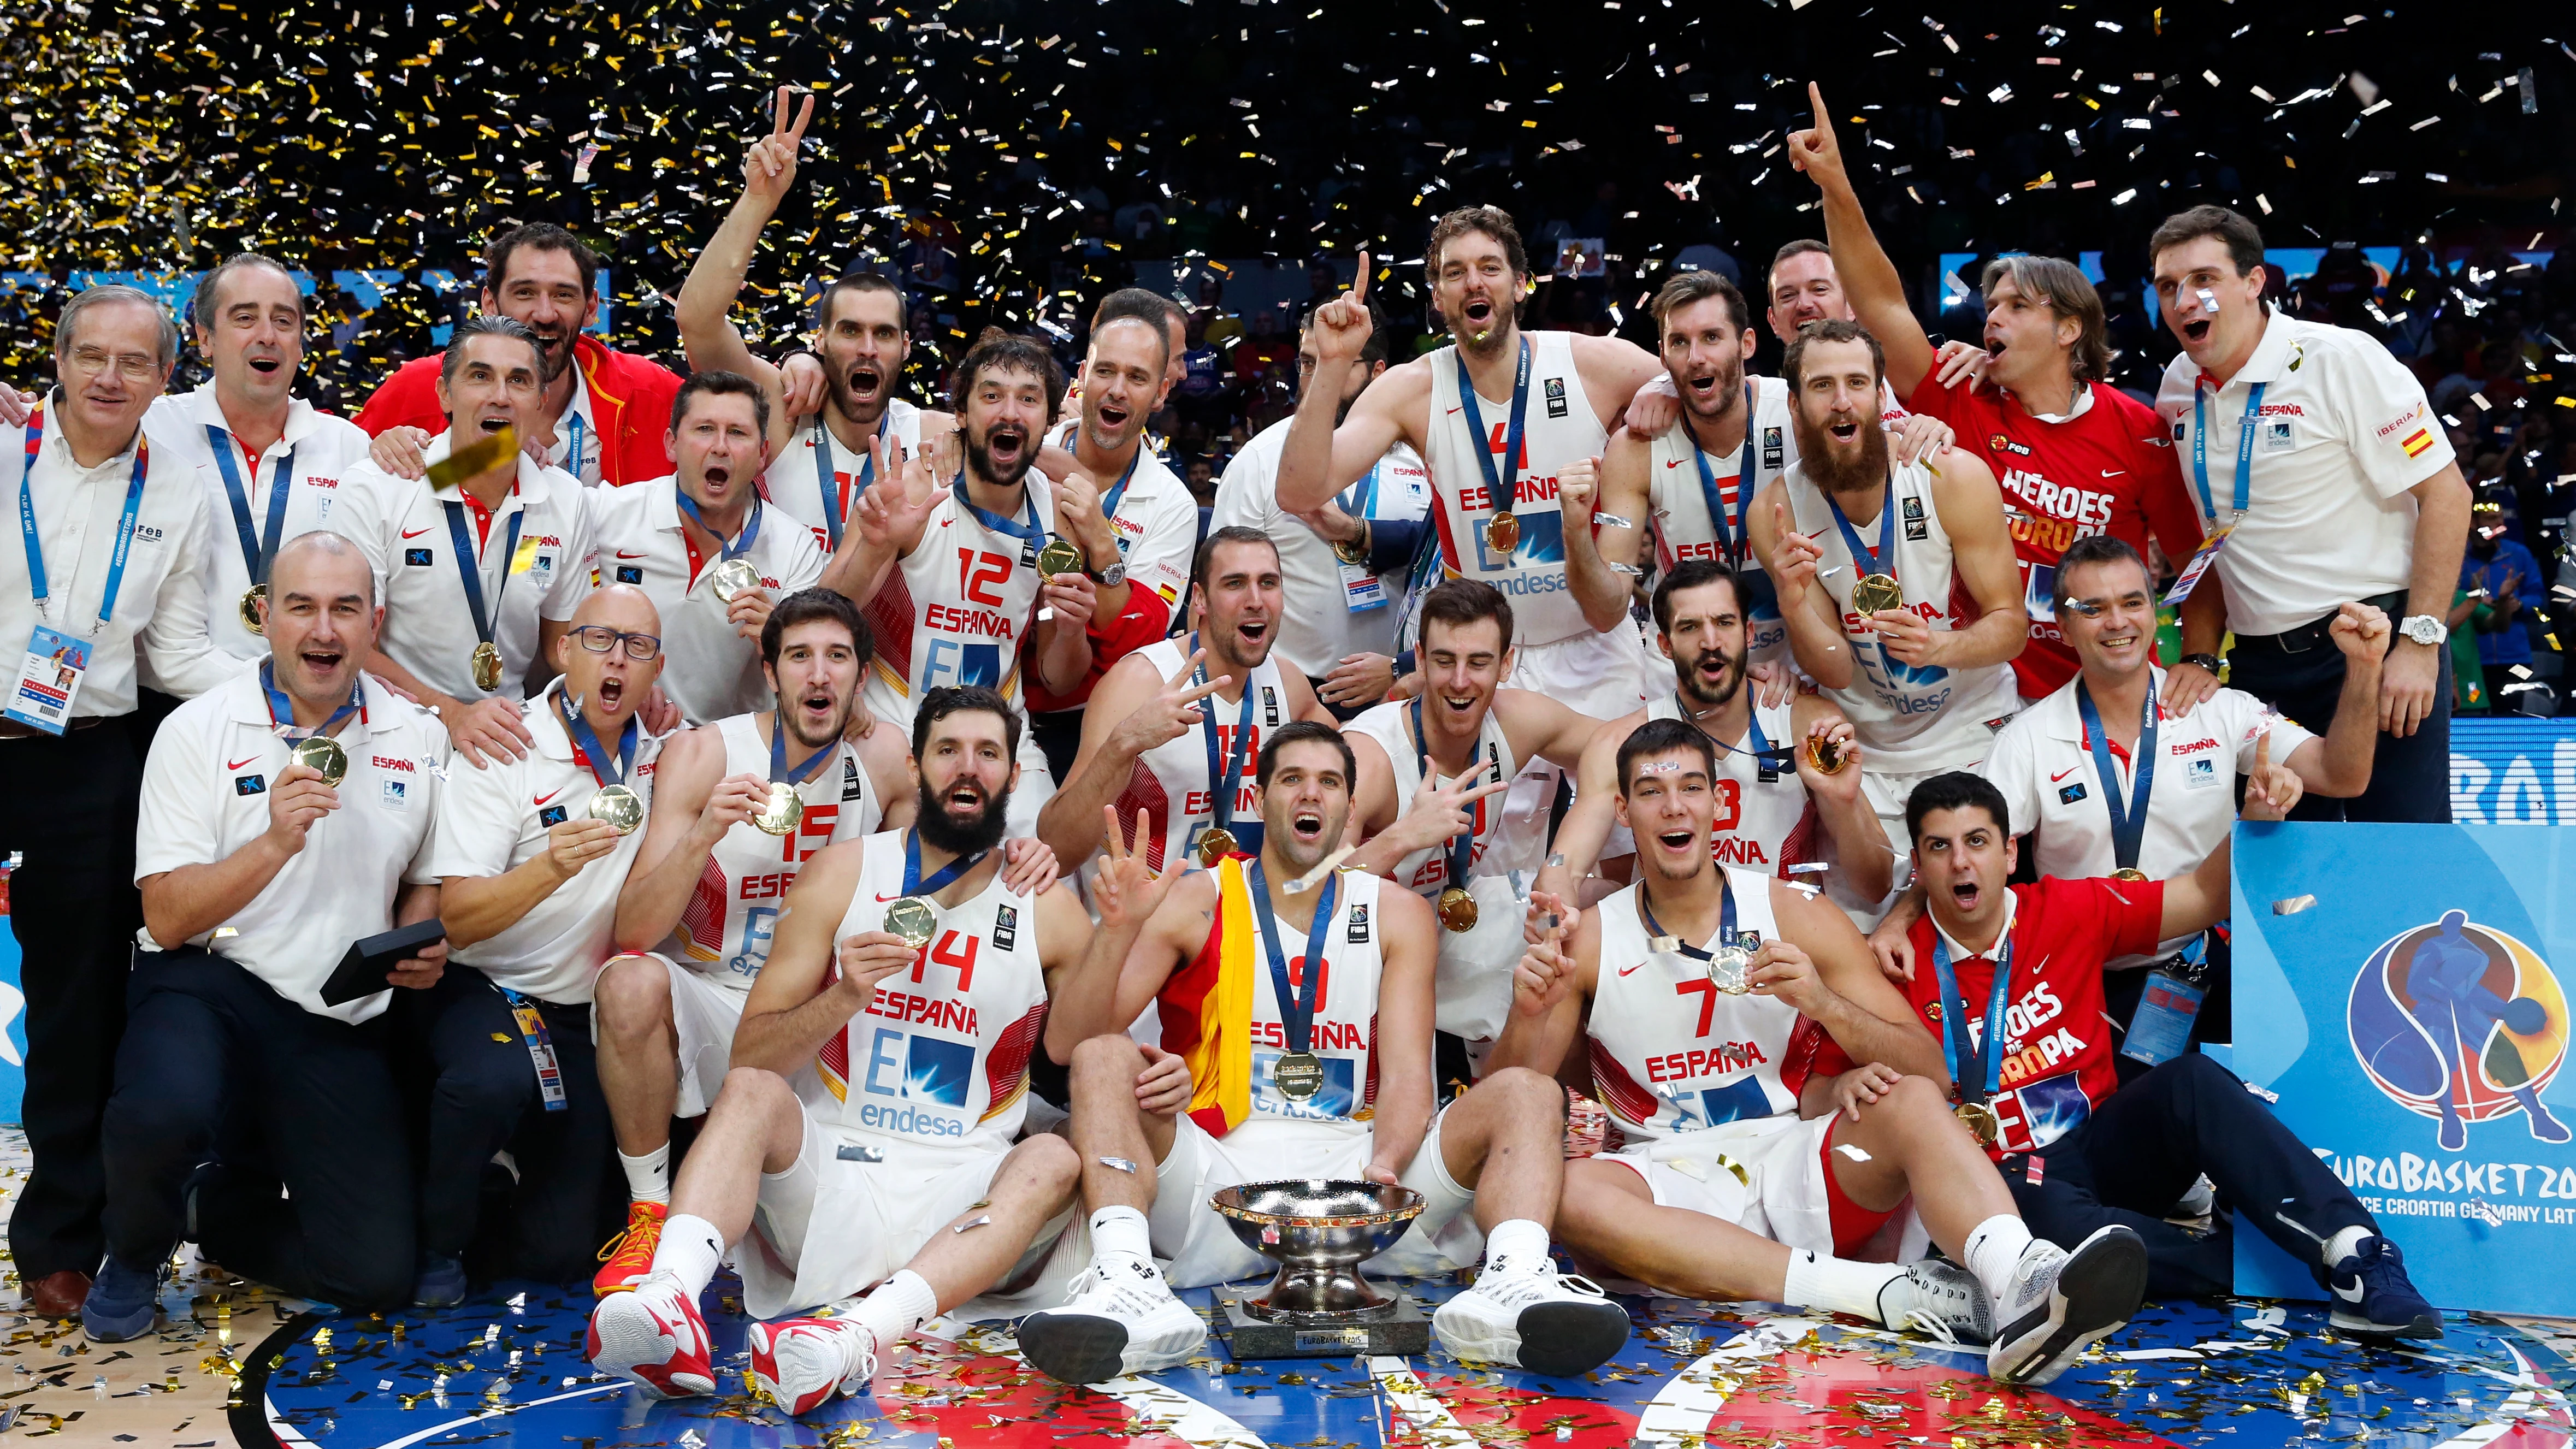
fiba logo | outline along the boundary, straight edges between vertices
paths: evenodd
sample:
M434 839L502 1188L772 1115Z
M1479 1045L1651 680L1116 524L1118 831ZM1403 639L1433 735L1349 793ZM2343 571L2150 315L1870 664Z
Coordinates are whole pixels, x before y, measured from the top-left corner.
M2539 1095L2566 1060L2570 1028L2566 998L2548 965L2528 946L2499 930L2470 923L2463 912L2452 909L2435 924L2408 929L2372 952L2354 981L2347 1009L2348 1036L2360 1064L2380 1091L2408 1110L2439 1121L2438 1145L2448 1152L2466 1148L2466 1123L2491 1121L2521 1111L2534 1139L2565 1143L2571 1134L2539 1101Z

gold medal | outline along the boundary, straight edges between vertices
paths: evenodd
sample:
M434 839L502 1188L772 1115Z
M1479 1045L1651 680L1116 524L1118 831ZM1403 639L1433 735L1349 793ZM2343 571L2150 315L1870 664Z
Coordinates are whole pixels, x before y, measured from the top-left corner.
M1337 559L1346 564L1357 565L1366 563L1367 555L1356 541L1335 542L1332 547Z
M729 605L742 594L762 588L763 584L757 567L745 559L736 558L720 561L710 573L713 590L719 601Z
M1852 608L1854 612L1865 615L1904 607L1905 601L1902 587L1895 578L1885 574L1873 573L1863 576L1853 585Z
M496 645L488 640L476 645L470 656L470 665L473 682L478 689L487 692L496 690L501 686L503 671L502 657Z
M1223 827L1212 826L1203 832L1198 839L1198 853L1202 867L1212 869L1221 861L1238 849L1238 841L1231 831Z
M1810 736L1806 743L1805 750L1807 760L1820 774L1835 775L1848 764L1848 758L1832 740L1823 737Z
M1961 1102L1954 1107L1953 1114L1968 1130L1980 1147L1992 1147L2000 1138L2000 1120L1991 1106L1983 1102Z
M939 914L936 907L926 898L915 896L903 896L888 904L882 920L880 929L897 936L916 951L926 948L935 937L939 922Z
M318 772L326 786L336 788L345 778L348 762L345 750L337 741L326 736L314 735L298 741L291 750L291 763L313 769Z
M1323 1084L1324 1076L1321 1060L1311 1052L1288 1052L1278 1058L1272 1072L1273 1083L1283 1095L1301 1103L1317 1094Z
M1083 551L1074 543L1060 537L1052 539L1037 552L1036 567L1041 578L1051 580L1062 574L1082 572L1086 561Z
M803 812L801 796L793 785L783 781L773 781L769 784L767 801L763 809L751 818L751 823L762 832L775 836L788 836L796 830Z
M1751 954L1741 946L1729 944L1720 946L1709 954L1708 977L1717 991L1730 995L1744 995L1750 991Z
M239 607L241 621L246 629L254 635L264 635L264 625L259 604L267 597L268 591L264 583L250 585L241 596Z
M1521 530L1516 517L1508 511L1495 513L1486 526L1486 539L1489 548L1496 553L1509 554L1515 549L1520 537Z
M1468 890L1456 885L1443 890L1437 904L1438 913L1446 929L1454 933L1463 933L1473 930L1478 922L1479 912L1478 904Z
M2145 883L2150 879L2144 872L2133 867L2119 869L2113 873L2113 878L2122 882Z
M601 788L591 797L586 808L589 818L611 824L621 837L633 833L644 822L645 808L639 796L631 789L621 784L611 784Z

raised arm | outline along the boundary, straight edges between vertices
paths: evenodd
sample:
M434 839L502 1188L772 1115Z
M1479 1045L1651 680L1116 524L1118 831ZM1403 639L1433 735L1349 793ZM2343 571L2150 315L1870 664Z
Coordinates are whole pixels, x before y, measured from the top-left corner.
M1616 757L1620 747L1644 717L1640 712L1598 726L1576 768L1577 785L1573 803L1560 823L1545 864L1533 883L1533 899L1542 891L1569 903L1577 900L1581 883L1595 867L1616 823L1615 802L1617 798Z
M1205 940L1205 921L1214 903L1213 877L1204 872L1153 871L1140 853L1125 850L1115 829L1108 831L1107 855L1092 882L1092 896L1101 916L1077 960L1049 975L1050 1008L1042 1040L1050 1060L1066 1065L1081 1041L1123 1029L1141 1013L1177 964L1196 948L1189 936ZM1141 811L1137 825L1140 837L1146 825Z
M1199 727L1203 716L1199 703L1217 690L1218 679L1194 686L1190 679L1206 656L1201 650L1192 654L1170 680L1164 680L1140 654L1121 660L1102 679L1084 713L1082 737L1068 778L1042 809L1035 829L1062 862L1073 864L1088 859L1101 842L1103 810L1119 798L1132 778L1136 758ZM1143 850L1141 834L1135 848Z
M742 194L692 266L675 304L675 317L691 371L723 370L749 377L764 389L771 403L769 442L773 457L791 433L779 369L752 354L728 313L744 282L761 232L795 179L800 142L814 110L815 96L808 94L791 127L788 119L792 88L781 85L775 97L773 132L752 144L744 160L745 187Z
M1524 933L1538 938L1527 946L1515 974L1512 1008L1484 1066L1487 1073L1519 1065L1554 1077L1577 1044L1597 969L1600 935L1597 910L1571 914L1571 902L1550 892L1533 890Z
M1936 629L1910 611L1887 610L1873 616L1890 655L1909 665L1971 669L2009 662L2027 645L2029 626L2020 576L1994 475L1983 461L1952 447L1933 460L1932 499L1952 543L1955 573L1981 612L1965 629Z
M1825 689L1841 690L1851 687L1855 670L1832 595L1817 581L1817 565L1822 552L1812 538L1796 531L1783 482L1776 479L1765 488L1748 516L1749 541L1773 583L1797 666Z
M1609 441L1603 457L1578 459L1559 471L1558 485L1568 583L1587 624L1596 630L1611 630L1625 617L1633 593L1639 532L1645 498L1646 445L1624 430ZM1626 520L1629 526L1607 526L1596 538L1594 520L1599 513ZM1614 473L1621 502L1612 503Z
M2382 667L2392 626L2384 611L2366 603L2346 602L2330 626L2330 635L2345 657L2346 673L2333 720L2326 735L2301 742L2284 763L2298 775L2305 791L2331 797L2348 798L2366 791L2373 769L2378 731L2377 708Z
M1805 172L1820 190L1835 274L1858 321L1877 339L1885 351L1887 376L1899 399L1910 398L1935 365L1936 355L1921 325L1908 306L1898 272L1877 241L1849 178L1819 84L1809 83L1813 128L1791 133L1787 140L1790 164Z
M1873 901L1884 899L1892 888L1895 856L1884 827L1861 788L1863 755L1851 725L1831 703L1818 695L1801 695L1792 704L1792 738L1784 743L1793 750L1793 762L1819 820L1833 843L1841 872L1855 899ZM1831 775L1816 769L1805 746L1810 739L1827 740L1846 763Z
M1370 265L1368 253L1361 252L1354 289L1318 309L1311 325L1319 360L1301 395L1298 410L1283 445L1276 477L1276 496L1281 509L1292 514L1318 509L1368 473L1391 446L1405 438L1400 404L1428 397L1428 374L1412 364L1389 369L1369 384L1337 427L1335 419L1350 367L1360 366L1359 353L1373 331L1365 301Z

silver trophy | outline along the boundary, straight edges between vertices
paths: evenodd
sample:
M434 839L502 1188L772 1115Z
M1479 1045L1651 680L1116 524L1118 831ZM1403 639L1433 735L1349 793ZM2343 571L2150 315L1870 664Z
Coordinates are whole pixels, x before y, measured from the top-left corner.
M1360 1265L1397 1241L1425 1206L1414 1190L1362 1181L1294 1179L1230 1187L1214 1195L1211 1205L1241 1243L1281 1265L1267 1287L1255 1295L1220 1293L1228 1341L1234 1359L1415 1354L1428 1350L1430 1323L1402 1290L1380 1291L1361 1274Z

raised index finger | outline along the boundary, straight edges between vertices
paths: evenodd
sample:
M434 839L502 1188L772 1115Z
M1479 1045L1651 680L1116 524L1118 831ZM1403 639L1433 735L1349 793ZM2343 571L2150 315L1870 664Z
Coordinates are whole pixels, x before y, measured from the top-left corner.
M791 91L788 85L782 84L777 88L773 103L773 136L786 134Z
M1370 255L1365 248L1358 253L1358 267L1352 292L1353 300L1364 305L1366 300L1370 273L1371 261Z
M1813 115L1814 129L1821 134L1830 135L1831 131L1830 116L1821 97L1820 83L1812 80L1808 87Z

